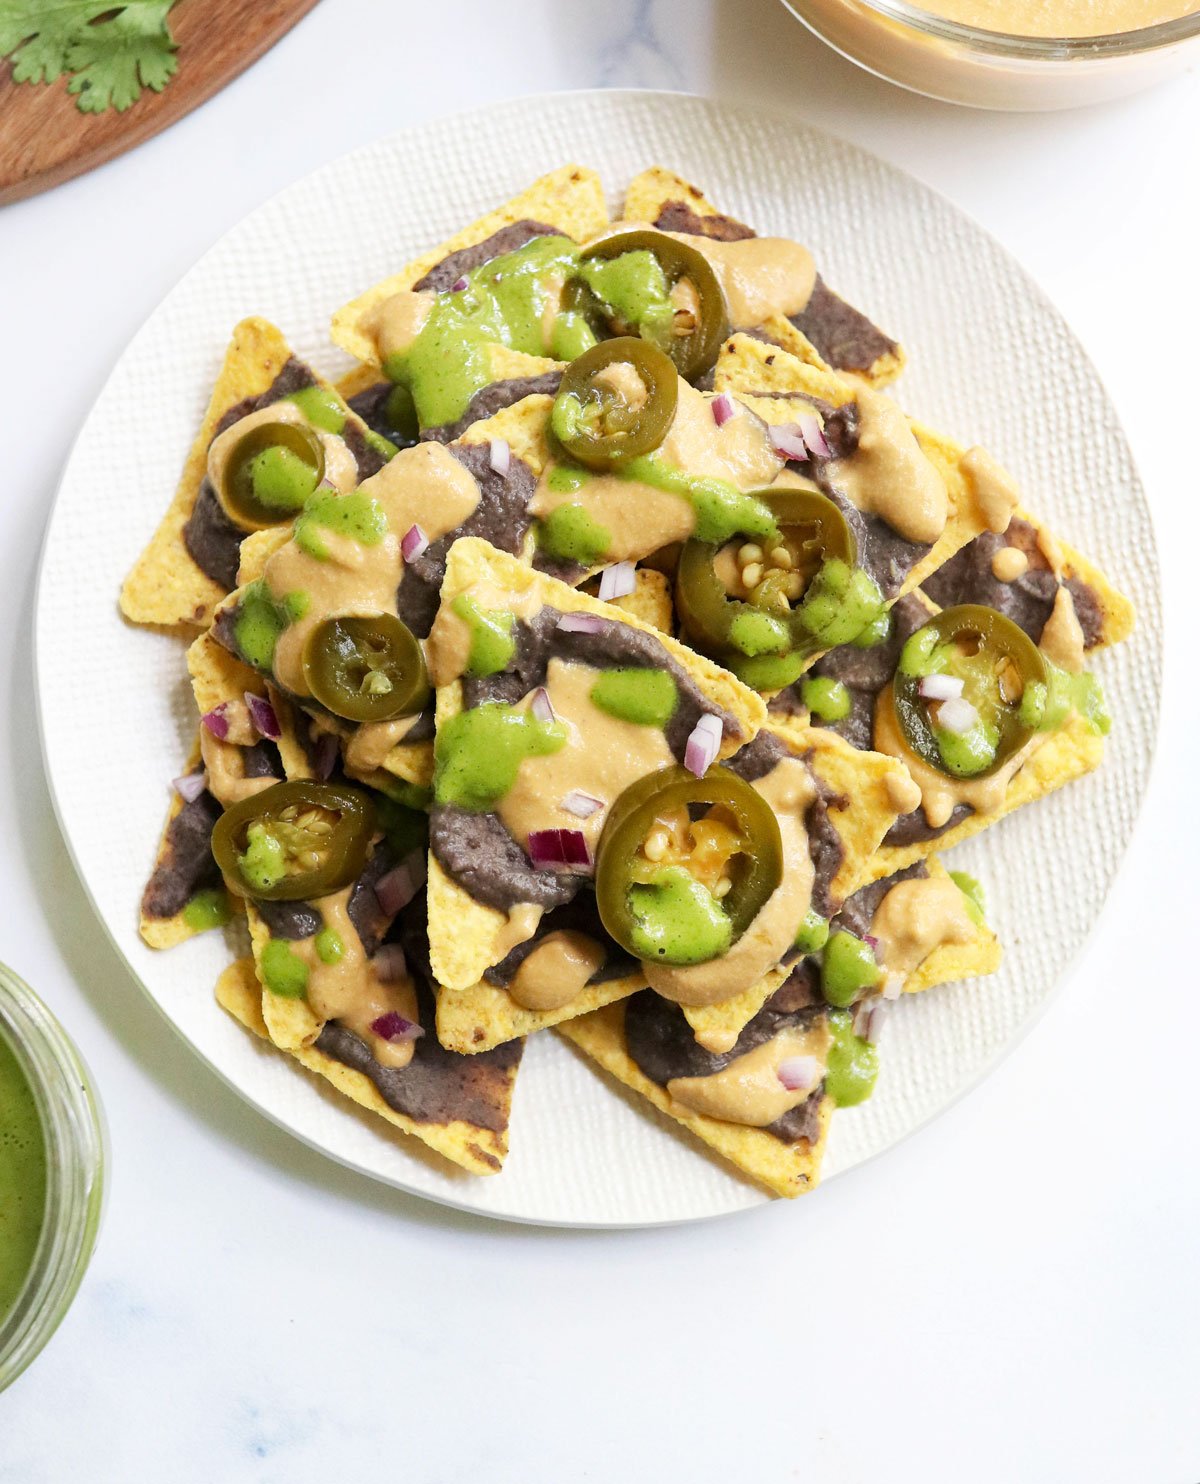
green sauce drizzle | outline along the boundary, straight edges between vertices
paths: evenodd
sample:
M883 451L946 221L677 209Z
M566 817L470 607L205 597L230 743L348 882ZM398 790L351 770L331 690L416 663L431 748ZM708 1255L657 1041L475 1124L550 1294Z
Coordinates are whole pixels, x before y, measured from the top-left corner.
M851 697L848 689L843 682L827 677L804 677L801 686L801 696L803 703L814 717L822 721L833 722L845 719L851 712Z
M294 540L301 549L318 560L328 560L329 553L320 531L327 530L342 534L366 546L377 545L388 532L386 514L377 502L359 491L342 494L332 491L321 490L310 498L294 528Z
M285 515L300 511L317 486L316 471L312 465L290 449L280 445L272 445L262 450L250 460L249 467L251 486L255 499L268 510Z
M539 524L537 534L538 544L547 554L560 560L575 562L586 567L593 566L603 561L611 546L612 538L611 532L593 518L583 506L575 504L565 504L557 507Z
M606 714L643 726L664 727L674 713L678 700L677 685L670 672L648 668L609 669L602 673L590 690L590 701Z
M981 883L964 871L950 871L950 876L963 894L966 900L966 909L971 920L977 925L983 925L985 920L985 899Z
M222 888L212 888L197 892L189 900L183 909L182 916L184 923L194 932L198 933L224 925L231 919L232 911L227 893Z
M834 1038L827 1060L825 1082L825 1091L839 1107L853 1106L868 1099L875 1088L879 1067L878 1051L876 1047L854 1033L852 1018L846 1011L834 1011L828 1018Z
M482 676L500 672L505 669L515 653L515 641L513 637L514 616L511 612L481 609L467 593L459 595L451 605L452 611L467 623L471 636L470 648L466 669L471 676Z
M233 625L235 642L242 656L253 668L270 673L276 642L290 620L290 615L285 606L276 603L261 579L247 587L238 605Z
M639 958L649 961L661 959L674 964L688 964L707 961L728 951L732 936L731 921L715 897L682 866L670 866L658 872L648 882L632 884L628 889L628 900L632 923L630 935L631 943Z
M821 969L822 992L830 1004L842 1007L852 1004L864 990L871 989L880 982L881 968L870 945L849 931L839 930L830 936L825 947Z
M671 333L675 308L670 299L668 282L658 259L646 249L636 249L611 259L593 258L580 263L578 275L605 308L607 315L643 332L646 338L662 346Z
M263 979L270 992L283 998L303 998L306 994L309 975L308 967L286 940L271 938L262 951L260 966Z
M560 722L541 721L526 710L491 703L461 712L438 727L435 745L435 772L434 797L438 803L456 805L469 810L488 810L512 788L520 764L526 757L549 755L561 750L567 739L567 728Z
M810 908L797 931L793 946L803 954L808 955L820 951L829 940L830 930L829 921Z
M703 542L723 543L740 534L752 535L767 539L778 538L778 529L768 507L753 496L741 493L733 484L717 478L693 476L666 463L658 452L632 459L621 471L621 477L650 485L678 495L690 501L694 509L696 522L693 534Z
M265 824L256 821L250 823L246 831L247 849L237 857L239 870L247 885L260 892L269 890L282 881L287 872L287 861L283 844Z
M331 389L320 386L311 386L294 393L287 399L297 405L309 423L315 428L338 436L343 432L346 421L346 408L340 397Z
M333 929L326 926L317 933L314 944L317 955L323 964L330 965L337 963L343 957L345 945L340 935Z

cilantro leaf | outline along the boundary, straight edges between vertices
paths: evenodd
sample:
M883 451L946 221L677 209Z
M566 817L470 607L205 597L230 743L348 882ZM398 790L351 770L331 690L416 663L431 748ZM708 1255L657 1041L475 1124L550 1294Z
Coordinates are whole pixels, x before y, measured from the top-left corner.
M15 82L52 83L66 73L71 74L67 86L83 113L99 113L110 107L122 112L135 102L145 87L160 92L177 69L176 46L166 21L174 0L47 0L0 0L0 58L11 57Z

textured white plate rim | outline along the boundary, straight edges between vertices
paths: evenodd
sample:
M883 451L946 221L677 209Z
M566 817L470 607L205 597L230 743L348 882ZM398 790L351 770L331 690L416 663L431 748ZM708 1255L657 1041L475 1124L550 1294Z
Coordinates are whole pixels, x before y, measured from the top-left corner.
M228 1086L275 1125L327 1157L371 1179L433 1203L492 1221L582 1230L630 1230L716 1219L770 1203L756 1191L741 1208L649 1218L544 1216L524 1211L486 1209L444 1191L432 1191L375 1168L297 1128L234 1078L194 1042L134 966L100 906L82 865L51 768L38 639L43 597L58 509L73 459L90 422L128 356L156 316L217 249L252 218L295 189L363 152L394 145L423 128L449 129L509 108L599 99L618 104L623 100L679 100L758 120L774 120L804 131L901 177L964 221L1016 270L1031 301L1066 332L1076 354L1096 380L1110 409L1114 406L1102 378L1060 312L1023 265L972 216L932 186L860 147L774 106L750 109L676 89L559 90L516 98L423 121L361 145L282 186L206 246L131 335L102 383L65 457L50 506L38 560L34 598L33 649L37 721L44 768L55 815L74 868L105 933L138 986L190 1049ZM914 1135L976 1088L1032 1031L1069 978L1089 942L1097 920L1124 868L1128 837L1121 842L1121 856L1108 881L1085 934L1080 937L1050 987L1003 1044L931 1112L907 1128L901 1138ZM1135 828L1145 795L1157 736L1158 711L1156 706L1150 748L1130 829ZM1151 527L1153 567L1158 576L1152 511L1142 498ZM885 1148L862 1157L847 1170L872 1163ZM1156 645L1156 681L1161 681L1161 646ZM1143 625L1152 618L1149 612L1138 615Z

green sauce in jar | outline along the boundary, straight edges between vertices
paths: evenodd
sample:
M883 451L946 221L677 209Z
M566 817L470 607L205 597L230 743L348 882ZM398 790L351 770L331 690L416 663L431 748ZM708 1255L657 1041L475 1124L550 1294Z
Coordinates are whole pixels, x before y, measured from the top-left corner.
M47 1168L43 1129L34 1096L27 1079L8 1042L0 1034L0 1322L11 1310L21 1291L31 1267L43 1224L45 1211Z

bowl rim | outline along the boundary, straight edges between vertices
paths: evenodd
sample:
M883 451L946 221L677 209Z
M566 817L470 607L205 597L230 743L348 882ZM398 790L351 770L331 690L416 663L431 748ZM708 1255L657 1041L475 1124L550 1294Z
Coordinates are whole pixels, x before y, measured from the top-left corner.
M1032 36L992 30L943 17L905 0L842 0L943 41L964 45L995 56L1029 61L1052 60L1101 60L1143 54L1200 36L1200 8L1183 16L1130 31L1083 36ZM802 16L813 0L783 0L786 6Z

